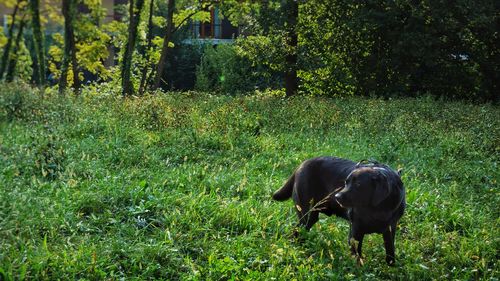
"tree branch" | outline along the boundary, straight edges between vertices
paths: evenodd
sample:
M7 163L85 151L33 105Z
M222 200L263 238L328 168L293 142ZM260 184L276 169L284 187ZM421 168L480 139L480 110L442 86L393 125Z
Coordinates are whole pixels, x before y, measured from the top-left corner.
M179 23L172 32L173 35L184 23L185 22L200 11L194 11L194 12L190 14Z

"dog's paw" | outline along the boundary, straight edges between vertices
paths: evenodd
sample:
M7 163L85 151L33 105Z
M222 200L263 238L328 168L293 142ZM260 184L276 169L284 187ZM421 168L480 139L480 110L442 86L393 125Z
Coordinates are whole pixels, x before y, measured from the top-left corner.
M363 266L364 264L364 260L361 258L363 257L357 256L357 265L359 266Z
M389 266L393 266L395 265L395 261L394 257L386 257L386 261Z

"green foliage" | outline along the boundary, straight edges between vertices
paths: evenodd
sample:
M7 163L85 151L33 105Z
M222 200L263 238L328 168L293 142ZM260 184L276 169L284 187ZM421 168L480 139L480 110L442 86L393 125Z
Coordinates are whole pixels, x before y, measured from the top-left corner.
M249 36L242 39L237 39L237 46L239 53L249 59L253 66L257 65L261 65L266 66L271 70L278 71L282 71L283 69L282 61L284 60L284 50L279 47L279 42L268 36Z
M284 55L284 49L277 47L275 39L265 36L249 36L242 39L236 40L235 44L213 46L208 44L204 47L202 57L196 68L196 82L195 89L203 91L214 91L229 94L249 92L257 89L278 88L282 83L282 75Z
M167 72L164 79L167 81L170 88L178 90L190 90L194 88L197 81L196 73L197 67L200 63L204 48L204 46L200 44L191 44L193 45L182 44L179 42L180 38L176 40L175 48L174 46L170 52L171 56L167 60Z
M103 65L110 55L108 49L113 42L117 45L123 44L123 39L121 37L125 38L126 28L121 28L124 24L117 22L113 22L101 25L101 22L106 15L100 1L84 1L89 13L78 13L74 19L74 28L76 44L76 55L78 64L80 81L84 79L84 74L90 74L100 80L106 80L112 76L112 72ZM48 54L49 70L55 79L58 79L61 74L61 66L63 57L64 39L62 33L54 32L52 35L52 43L49 47ZM72 85L73 76L71 66L68 71L68 75L69 85Z
M5 35L3 28L4 27L0 27L0 48L5 46L6 42L7 44L8 39ZM3 52L3 48L1 53L0 51L0 54L4 53Z
M240 47L234 45L224 44L213 46L207 44L204 49L201 61L196 70L196 84L195 88L202 91L212 91L230 94L242 93L250 91L262 85L268 86L269 75L261 77L260 74L263 72L257 72L258 67L252 67L250 60L246 58Z
M355 97L332 99L313 97L282 98L265 94L233 97L190 92L149 95L140 98L121 99L115 84L94 85L84 89L79 97L60 97L52 90L42 96L23 85L3 84L0 94L0 218L0 273L7 279L71 279L262 280L355 280L392 279L402 280L469 279L494 279L499 275L498 242L499 171L498 167L500 115L498 106L436 101L431 98L372 99ZM349 253L346 239L349 225L341 219L323 217L300 244L290 236L297 221L291 203L272 202L270 196L287 178L301 161L317 155L334 155L356 159L373 158L404 170L403 177L407 190L408 207L396 234L397 265L389 268L385 263L381 236L369 235L365 242L365 266L359 267Z
M190 18L194 21L206 22L210 22L210 13L211 12L199 10L201 8L196 6L191 4L192 5L190 5L184 9L180 9L174 16L173 18L174 26L178 27L179 25L188 23L185 19Z
M386 96L418 96L430 94L451 99L498 100L499 61L497 24L498 18L498 5L489 0L483 0L472 4L468 1L459 1L450 7L448 1L366 1L359 3L344 1L302 1L299 8L299 76L301 84L301 93L332 96L353 94ZM239 40L245 55L253 65L261 65L261 72L273 77L272 71L284 69L284 56L288 51L284 40L286 7L286 1L265 1L259 4L249 1L227 1L221 6L231 14L230 19L235 23L244 23L243 34L252 34Z
M310 1L301 6L300 28L304 75L308 84L308 76L318 77L321 82L318 86L325 92L338 93L343 91L382 95L420 95L428 93L449 98L482 99L494 99L497 91L499 51L493 42L498 40L498 34L494 32L498 16L498 7L491 1L485 0L472 3L468 1L459 1L450 6L447 1L366 1L360 4L343 1L326 2Z
M52 35L52 39L55 44L54 44L50 46L48 52L49 56L48 63L49 71L53 74L55 78L59 78L61 74L61 70L58 68L63 58L63 48L64 42L63 35L60 33L55 33L53 34Z
M76 52L79 67L91 73L104 80L106 80L110 75L109 70L104 67L104 62L108 59L109 53L108 49L111 39L109 35L103 31L92 20L93 18L89 16L85 16L75 23L75 31L77 54Z
M301 92L308 95L325 96L357 95L400 96L419 96L430 94L451 99L489 100L498 101L499 62L498 37L498 5L492 0L469 1L461 0L451 5L446 1L370 1L359 3L344 1L301 1L299 7L299 21L297 31L299 35L298 64ZM207 1L177 0L174 18L176 33L164 78L171 89L193 89L196 79L198 88L232 93L258 89L278 89L282 87L282 74L285 69L285 54L289 51L285 40L287 6L286 1ZM117 10L124 15L123 22L104 23L105 11L100 0L83 0L80 4L88 8L88 13L79 13L76 19L77 55L82 74L104 82L120 77L116 69L104 67L104 62L116 59L120 65L122 55L109 58L111 45L123 51L127 33L128 14L125 5L118 5ZM209 20L208 10L216 2L223 17L240 27L240 37L232 49L209 52L200 63L198 51L180 43L187 37L186 26L192 20L205 22ZM156 1L153 19L154 47L147 50L146 42L148 9L144 9L138 32L138 47L133 54L131 80L135 86L144 71L153 69L159 60L165 25L166 1ZM42 26L35 21L35 42L44 41L38 29L52 30L63 22L58 5L45 5L40 17ZM27 53L25 47L19 58L18 73L25 82L32 73L31 64L37 67L33 80L40 76L36 57L28 58L27 54L43 56L45 50L36 43ZM58 78L60 70L62 37L56 33L49 47L49 70L54 78ZM17 1L3 0L4 6L13 7ZM0 31L0 47L6 43L5 35ZM225 55L224 64L214 65ZM238 79L242 81L241 86L233 83ZM196 55L191 59L187 56L191 53ZM37 7L37 1L31 0L32 4Z
M25 95L21 91L26 89L21 90L16 88L14 91L10 87L6 86L4 90L6 93L2 94L0 102L1 106L1 113L2 119L7 119L5 120L11 121L19 117L27 110L23 108L24 104Z
M1 83L2 90L0 93L0 120L9 122L13 121L43 123L60 121L65 122L70 122L74 118L72 110L73 104L67 102L61 103L55 102L56 92L48 88L46 90L43 94L49 98L48 100L40 98L42 93L38 91L34 91L29 85L22 83Z
M81 0L82 3L88 8L88 12L85 16L85 17L93 22L98 26L102 23L106 16L106 10L103 6L102 0Z
M15 67L14 71L13 76L22 81L30 81L32 77L33 73L32 64L33 64L31 56L30 51L26 45L27 39L26 41L26 37L23 37L20 42L19 47L17 51L17 55L11 54L11 59L15 60Z
M32 156L32 163L34 163L33 169L33 173L40 177L41 179L52 180L58 179L64 173L64 161L65 155L64 148L60 146L61 140L52 132L50 128L47 128L42 134L43 138L39 137L33 138L31 146L27 147L28 155Z

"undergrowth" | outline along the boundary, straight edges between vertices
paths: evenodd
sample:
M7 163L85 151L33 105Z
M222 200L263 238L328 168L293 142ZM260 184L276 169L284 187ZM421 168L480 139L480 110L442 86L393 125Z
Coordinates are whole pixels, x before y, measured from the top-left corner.
M43 94L21 85L0 85L0 280L106 279L227 280L346 280L398 279L403 280L445 279L499 279L499 193L500 111L497 106L438 101L428 98L387 100L360 98L329 99L305 97L283 98L265 94L230 97L191 92L160 94L122 100L106 91L86 91L81 97L60 97L49 92ZM280 187L301 161L320 155L333 155L357 160L374 159L404 170L403 178L407 191L408 208L399 225L396 240L397 266L389 267L385 264L382 238L378 235L369 235L364 245L365 265L360 268L349 254L347 242L348 223L338 218L322 217L301 244L290 236L297 221L291 203L272 202L269 195Z

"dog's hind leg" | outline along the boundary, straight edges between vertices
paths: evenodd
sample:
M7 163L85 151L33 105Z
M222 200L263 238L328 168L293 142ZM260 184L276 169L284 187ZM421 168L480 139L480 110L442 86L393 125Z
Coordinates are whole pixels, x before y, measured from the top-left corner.
M303 210L302 208L301 210L297 209L297 215L299 220L298 227L302 227L307 231L309 231L314 224L319 220L319 212L315 211ZM299 230L298 232L297 228L294 232L294 237L298 237Z
M301 218L299 218L299 224L304 227L308 232L314 224L319 220L319 212L315 211L309 211L309 212L301 216Z

